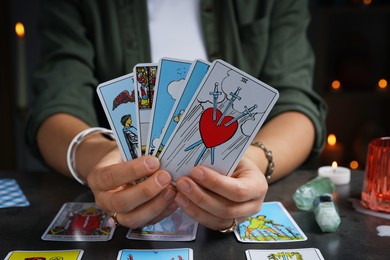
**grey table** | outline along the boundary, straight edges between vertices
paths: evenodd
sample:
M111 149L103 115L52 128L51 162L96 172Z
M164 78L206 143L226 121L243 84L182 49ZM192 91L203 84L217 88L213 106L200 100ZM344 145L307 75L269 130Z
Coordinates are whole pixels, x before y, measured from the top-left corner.
M341 216L342 222L336 233L322 233L315 221L313 213L301 211L297 209L292 199L293 192L301 185L315 177L317 173L313 171L297 171L286 178L270 186L266 201L280 201L286 208L308 238L306 241L288 243L258 244L239 243L233 234L225 235L199 226L198 233L195 241L187 242L154 242L129 240L125 237L128 230L123 227L118 227L111 241L103 242L67 242L45 241L41 240L42 235L64 202L81 201L93 201L93 197L90 191L76 182L53 172L8 172L0 171L0 178L13 178L18 182L31 204L29 207L0 209L0 257L5 257L9 251L18 250L59 250L79 248L85 251L83 259L116 259L119 250L128 248L139 249L153 249L191 247L194 251L194 259L245 259L245 250L254 249L312 248L318 248L326 259L390 259L390 237L381 237L377 235L376 227L382 225L390 225L390 220L369 216L356 212L348 198L354 198L359 199L363 178L363 171L353 171L350 184L337 187L335 198Z

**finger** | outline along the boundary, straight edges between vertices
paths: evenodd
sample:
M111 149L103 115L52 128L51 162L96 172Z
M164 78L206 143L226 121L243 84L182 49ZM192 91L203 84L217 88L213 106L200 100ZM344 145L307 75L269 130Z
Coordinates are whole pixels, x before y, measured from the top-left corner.
M121 186L135 181L148 176L154 172L159 168L160 164L158 159L152 156L145 156L138 158L131 161L105 166L97 170L98 172L94 174L89 174L88 178L88 182L91 188L95 190L110 190L115 189Z
M245 162L240 164L236 171L240 174L235 177L231 177L223 175L207 167L194 167L191 171L189 175L196 183L208 190L212 191L217 194L230 200L238 202L242 202L253 199L257 199L265 194L268 188L268 185L264 176L264 175L259 172L257 167L250 161L246 160Z
M173 203L173 199L175 195L175 190L170 187L148 202L143 204L137 208L129 212L117 214L117 219L120 224L127 227L132 228L137 228L145 226L149 224L154 223L166 217L173 212L176 208L176 204Z
M191 202L183 193L179 192L175 196L175 201L185 214L199 223L211 229L216 230L224 229L232 225L235 218L238 223L245 221L249 216L237 217L230 216L226 215L221 216L217 216L206 211L201 208L195 203Z
M166 208L160 215L155 218L151 220L147 223L144 225L151 225L159 222L171 215L178 207L176 203L173 202L173 203Z
M182 208L188 208L193 211L197 209L221 218L229 218L229 219L249 216L259 211L264 197L259 197L256 199L251 199L244 202L237 202L233 201L201 187L188 177L181 177L176 183L176 188L184 195L186 200L181 197L182 201L177 201L176 197L175 202ZM197 214L205 214L200 212Z
M95 193L95 199L97 204L100 208L114 212L120 213L124 213L133 210L143 204L151 200L155 197L170 185L171 181L171 177L169 173L161 170L156 172L145 180L135 185L128 185L123 187L123 188L106 192L101 192Z

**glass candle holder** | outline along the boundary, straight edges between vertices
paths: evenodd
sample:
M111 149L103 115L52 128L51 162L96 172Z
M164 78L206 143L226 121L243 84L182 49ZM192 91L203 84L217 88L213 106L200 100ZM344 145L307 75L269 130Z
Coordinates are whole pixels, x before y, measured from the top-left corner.
M369 144L368 148L364 182L361 197L362 195L362 205L369 209L376 211L390 212L390 137L383 137L372 140Z

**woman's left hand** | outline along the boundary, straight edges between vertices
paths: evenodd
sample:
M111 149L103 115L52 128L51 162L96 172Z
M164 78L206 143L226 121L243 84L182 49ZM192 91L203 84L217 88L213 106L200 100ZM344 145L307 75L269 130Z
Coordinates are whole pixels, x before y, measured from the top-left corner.
M239 223L244 221L249 217L256 213L260 210L268 188L268 185L263 173L259 169L250 159L244 157L240 162L233 174L229 177L221 174L207 167L199 166L193 168L188 176L181 177L177 180L176 185L178 191L175 198L175 202L187 215L199 223L211 229L216 230L224 229L231 226L235 219Z

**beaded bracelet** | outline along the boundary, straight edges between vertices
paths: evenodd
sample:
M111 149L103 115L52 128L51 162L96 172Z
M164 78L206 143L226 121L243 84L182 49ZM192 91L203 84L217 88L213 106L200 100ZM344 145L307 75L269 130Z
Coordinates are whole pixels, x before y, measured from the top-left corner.
M75 162L76 151L79 145L84 141L87 136L98 133L105 134L109 136L113 139L114 139L114 135L112 131L108 129L100 127L91 127L93 128L89 128L82 131L74 137L69 146L67 152L67 162L68 168L71 174L74 178L76 180L81 184L86 186L86 182L80 178L79 174L77 172Z
M264 174L267 179L270 180L274 171L275 163L274 165L272 151L269 149L265 147L265 145L258 141L254 141L256 142L252 142L251 145L258 147L263 150L268 161L268 164Z

